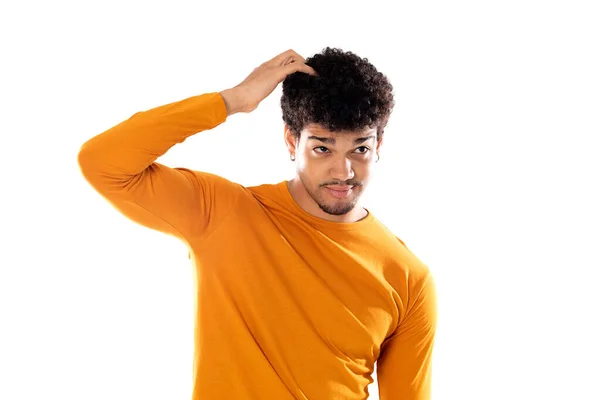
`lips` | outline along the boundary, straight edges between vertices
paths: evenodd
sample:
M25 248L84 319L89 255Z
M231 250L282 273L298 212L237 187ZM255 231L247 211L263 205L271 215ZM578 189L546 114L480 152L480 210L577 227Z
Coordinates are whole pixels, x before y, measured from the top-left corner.
M348 197L352 192L353 186L327 186L329 187L325 187L325 188L329 194L336 198L340 199Z

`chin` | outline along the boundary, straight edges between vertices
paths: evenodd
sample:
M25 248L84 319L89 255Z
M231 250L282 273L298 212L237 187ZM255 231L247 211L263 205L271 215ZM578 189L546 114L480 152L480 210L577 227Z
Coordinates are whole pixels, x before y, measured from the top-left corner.
M317 203L322 210L327 213L333 215L345 215L354 210L358 200L358 195L347 199L325 200L322 196Z
M353 210L355 206L355 203L345 204L333 204L325 205L327 204L318 203L318 204L322 211L326 212L327 214L339 216L347 214Z
M361 184L354 186L350 194L346 197L338 198L325 187L319 185L313 189L309 190L312 185L305 181L303 175L299 174L300 180L304 186L305 190L322 211L328 214L339 216L347 214L354 209L363 190L363 186Z

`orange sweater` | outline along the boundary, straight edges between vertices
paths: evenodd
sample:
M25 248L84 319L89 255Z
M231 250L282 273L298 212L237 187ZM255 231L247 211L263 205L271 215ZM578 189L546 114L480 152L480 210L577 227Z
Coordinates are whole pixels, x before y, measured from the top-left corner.
M154 161L174 145L199 132L216 127L227 119L225 104L219 93L208 93L141 112L87 141L81 148L78 159L82 173L91 186L128 218L149 228L173 235L185 242L194 265L196 309L193 400L234 399L303 399L318 400L367 398L376 361L380 399L421 400L430 399L432 354L437 317L436 290L429 269L395 236L370 213L365 219L354 223L330 222L308 214L291 197L285 182L246 187L213 174L182 168L171 168Z

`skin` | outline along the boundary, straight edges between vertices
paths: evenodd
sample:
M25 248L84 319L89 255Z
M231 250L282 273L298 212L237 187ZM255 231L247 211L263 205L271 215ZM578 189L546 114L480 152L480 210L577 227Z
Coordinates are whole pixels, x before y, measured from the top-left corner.
M318 124L308 124L297 139L286 124L285 129L285 141L291 155L296 157L296 177L287 182L291 195L300 207L310 214L323 219L335 222L356 222L366 217L369 213L363 208L358 206L358 202L371 177L372 169L381 145L376 138L376 130L367 128L361 131L330 132ZM247 113L253 111L263 99L269 95L286 76L295 72L318 75L313 68L305 64L306 60L291 48L255 68L240 84L220 92L225 104L228 117L239 112ZM351 191L343 191L345 185Z
M359 131L330 132L318 124L309 124L301 132L298 140L286 124L284 131L284 139L290 154L296 156L296 176L287 183L290 193L299 206L307 212L317 217L334 222L355 222L366 217L368 213L365 209L359 206L359 199L370 181L374 165L382 143L377 141L375 129L366 129ZM341 189L340 199L327 189ZM342 190L351 186L353 187L349 193Z

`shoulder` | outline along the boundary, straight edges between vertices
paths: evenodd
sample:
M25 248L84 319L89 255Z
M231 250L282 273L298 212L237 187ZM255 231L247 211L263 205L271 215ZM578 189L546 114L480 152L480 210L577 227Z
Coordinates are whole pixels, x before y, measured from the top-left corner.
M424 280L430 273L430 269L409 247L405 241L395 234L385 225L376 218L376 224L377 228L373 235L376 246L381 247L385 257L386 263L389 270L401 275L412 280Z
M382 224L381 224L385 239L381 236L378 240L378 246L381 246L384 255L383 272L386 280L392 287L399 297L405 300L408 300L415 297L424 290L428 290L432 283L432 272L430 267L416 254L408 246L405 240L394 234Z

